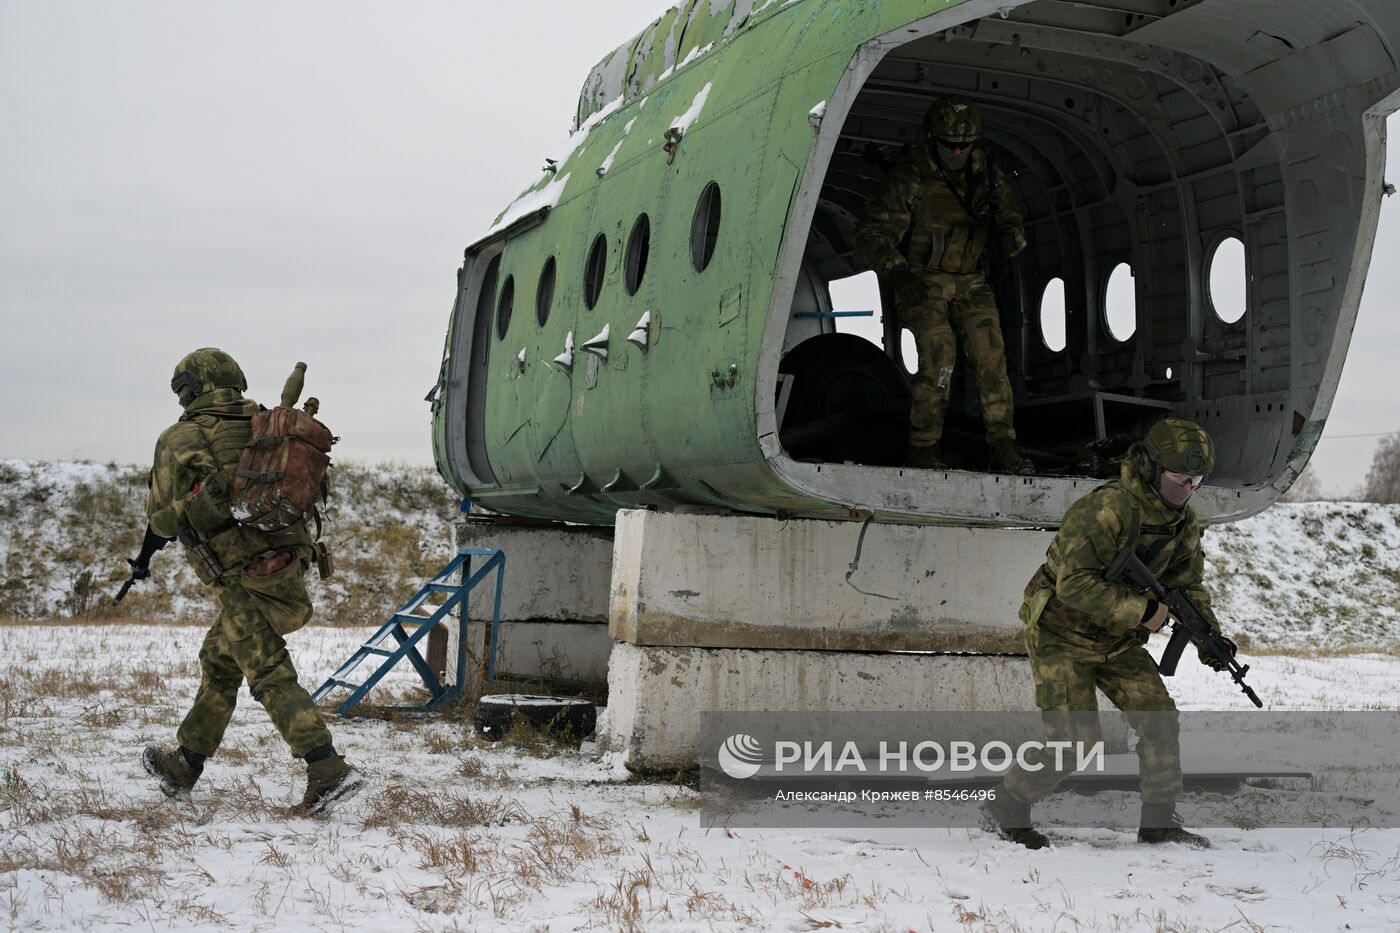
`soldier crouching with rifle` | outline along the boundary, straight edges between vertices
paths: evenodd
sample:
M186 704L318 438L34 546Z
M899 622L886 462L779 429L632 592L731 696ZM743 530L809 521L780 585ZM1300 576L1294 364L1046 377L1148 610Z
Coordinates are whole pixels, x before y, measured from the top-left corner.
M1071 505L1042 565L1027 586L1021 612L1037 700L1052 740L1093 741L1084 714L1097 711L1096 687L1124 712L1138 736L1142 805L1138 840L1144 843L1185 843L1206 849L1210 841L1181 827L1174 805L1183 791L1176 707L1145 644L1173 617L1168 604L1152 595L1170 596L1181 612L1210 630L1192 635L1202 662L1217 670L1230 670L1241 685L1244 669L1234 664L1235 644L1221 634L1204 585L1201 525L1187 502L1215 465L1214 445L1206 431L1194 422L1167 417L1130 450L1119 479L1100 487ZM986 829L1031 849L1043 848L1050 841L1030 824L1030 806L1051 794L1069 773L1044 760L1040 771L1014 767L982 810ZM1121 578L1126 561L1119 559L1125 550L1141 559L1133 586ZM1150 579L1161 582L1148 595L1139 591Z
M233 519L227 496L260 405L242 395L248 384L239 365L225 352L207 347L189 354L177 365L171 385L185 412L157 441L147 509L149 525L140 555L132 562L132 578L121 591L148 575L150 557L170 540L178 538L202 582L214 586L220 610L200 649L201 683L193 704L177 731L177 748L146 748L142 763L168 797L186 798L201 774L205 759L215 754L233 714L239 689L245 679L294 755L307 763L307 788L300 807L305 813L321 813L360 790L363 777L337 753L323 716L299 681L283 637L307 624L313 611L303 576L313 560L327 552L314 542L303 518L283 530L267 532Z

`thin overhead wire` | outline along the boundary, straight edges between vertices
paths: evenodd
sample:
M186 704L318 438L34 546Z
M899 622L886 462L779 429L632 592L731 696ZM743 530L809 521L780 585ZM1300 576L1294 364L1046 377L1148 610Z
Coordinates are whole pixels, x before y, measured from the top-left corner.
M1355 439L1381 437L1393 435L1400 432L1394 431L1388 431L1384 432L1363 434L1339 435L1324 436L1320 438L1320 442L1322 441L1346 439Z

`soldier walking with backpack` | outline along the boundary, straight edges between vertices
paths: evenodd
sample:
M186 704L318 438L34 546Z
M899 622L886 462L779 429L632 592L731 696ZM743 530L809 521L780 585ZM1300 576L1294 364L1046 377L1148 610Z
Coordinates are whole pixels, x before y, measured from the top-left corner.
M303 513L281 528L286 519L251 523L245 504L230 505L230 496L250 482L250 471L238 467L257 426L267 426L269 416L284 416L323 434L329 450L330 433L309 415L289 408L300 393L300 365L293 397L272 413L242 395L248 385L240 366L222 350L207 348L192 352L178 363L171 384L185 412L157 440L147 510L149 524L140 555L131 562L134 580L146 577L152 554L177 537L201 580L215 588L219 612L200 649L201 683L194 702L177 731L177 747L144 749L143 764L168 797L186 798L201 774L205 759L217 753L244 679L295 756L307 762L307 788L300 807L309 814L323 813L360 790L363 777L337 753L323 716L299 681L284 638L307 624L313 610L303 576L314 561L329 576L329 552L313 538ZM259 446L294 449L302 438L279 437ZM328 459L317 453L322 475ZM275 475L251 474L251 482Z

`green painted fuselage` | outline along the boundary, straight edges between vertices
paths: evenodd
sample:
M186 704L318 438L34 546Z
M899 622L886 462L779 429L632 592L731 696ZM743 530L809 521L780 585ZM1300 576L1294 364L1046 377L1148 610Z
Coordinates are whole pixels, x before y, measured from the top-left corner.
M1297 56L1339 40L1257 51L1248 36L1265 5L1207 0L1108 2L1086 11L1074 4L959 0L747 0L687 0L599 64L584 86L575 135L538 179L466 253L433 410L435 456L442 475L473 503L512 515L608 523L619 508L698 506L759 513L841 517L870 512L891 520L991 524L1050 524L1092 483L1060 475L1021 480L959 471L926 477L918 471L792 461L780 447L774 412L775 379L795 287L832 150L865 79L901 43L920 41L924 60L936 61L935 33L986 44L989 71L974 80L982 100L1077 133L1097 123L1061 89L1103 83L1104 99L1134 107L1133 67L1147 77L1148 116L1170 110L1173 88L1160 74L1186 85L1189 62L1215 53L1220 62L1192 92L1198 101L1213 101L1210 77L1252 67L1228 101L1243 129L1221 124L1240 204L1228 223L1265 264L1275 211L1288 239L1308 232L1294 195L1313 182L1290 174L1285 142L1308 134L1308 94L1261 70L1309 67ZM1384 153L1381 99L1397 86L1387 43L1400 26L1377 0L1347 0L1347 6L1374 13L1378 65L1335 80L1342 103L1315 116L1356 143L1339 207L1333 292L1310 301L1296 276L1309 258L1298 248L1280 262L1283 331L1266 321L1270 295L1252 298L1259 325L1217 352L1210 319L1148 329L1162 347L1198 343L1176 366L1179 386L1166 386L1152 347L1126 362L1118 383L1169 403L1254 453L1231 487L1203 496L1208 517L1236 517L1266 508L1305 464L1329 408L1361 289L1379 207L1375 160ZM1245 375L1225 389L1205 356L1218 353L1222 367L1268 349L1257 337L1299 331L1312 304L1321 308L1321 336L1294 353L1293 376L1279 384ZM1145 290L1171 272L1199 291L1201 274L1189 270L1207 233L1204 219L1182 236L1181 256L1154 246L1145 220L1130 253L1161 265L1138 279ZM1188 155L1161 176L1183 193L1175 207L1135 176L1140 216L1160 209L1199 218L1212 197L1193 176ZM1074 371L1078 360L1042 364L1029 346L1011 363L1019 397L1030 383L1016 369L1065 367L1066 392L1091 397L1098 383ZM1190 33L1237 8L1240 40L1227 33L1183 51ZM1117 366L1125 351L1091 335L1079 351ZM1272 4L1281 35L1308 14L1295 0ZM1281 165L1277 209L1256 175L1261 162ZM1081 208L1057 206L1051 189L1040 217L1047 224ZM924 101L942 91L937 73L922 70L907 85L925 82ZM999 22L1002 8L1026 26L1026 44ZM1273 434L1248 416L1267 397ZM1131 162L1131 138L1106 152ZM1048 112L1041 74L1063 114ZM1039 36L1047 65L1036 72ZM718 211L701 200L717 189ZM1015 306L1006 327L1029 313ZM639 219L650 233L640 248Z

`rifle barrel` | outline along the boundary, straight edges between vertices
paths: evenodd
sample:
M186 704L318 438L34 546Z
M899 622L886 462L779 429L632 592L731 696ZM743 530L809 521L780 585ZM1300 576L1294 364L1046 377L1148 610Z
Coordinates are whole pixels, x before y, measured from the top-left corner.
M121 603L124 598L136 581L134 577L124 582L117 595L114 599L112 605L115 606Z

